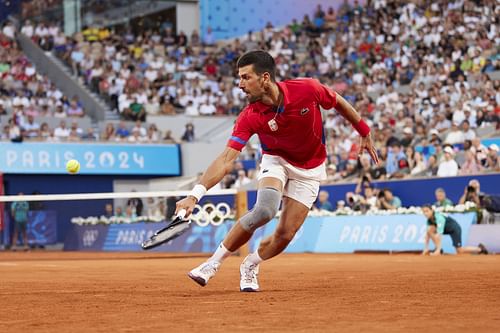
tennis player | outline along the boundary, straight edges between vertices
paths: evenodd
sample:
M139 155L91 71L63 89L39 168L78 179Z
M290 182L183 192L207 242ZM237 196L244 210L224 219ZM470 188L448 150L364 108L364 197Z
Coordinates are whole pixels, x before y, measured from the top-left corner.
M429 240L433 241L435 245L435 250L430 253L431 255L436 256L441 254L442 235L450 235L454 247L455 247L457 254L473 253L478 254L488 254L487 250L483 244L479 244L478 246L462 246L461 235L461 227L453 218L444 215L438 212L434 211L430 205L425 205L422 207L422 211L427 220L428 228L425 237L425 246L422 254L425 255L429 254L429 245Z
M230 172L237 157L251 136L257 134L261 143L263 155L258 176L257 200L253 208L237 221L211 258L190 272L189 277L204 287L216 273L224 259L237 250L249 240L256 229L264 225L274 218L282 202L282 213L278 226L273 234L261 242L258 250L246 257L240 267L240 290L246 292L259 291L258 275L260 263L279 254L285 249L304 222L318 194L320 181L326 177L325 162L326 156L325 139L320 108L329 109L335 108L340 114L348 120L361 136L359 154L366 149L374 161L378 164L378 157L370 135L370 128L361 118L355 109L341 96L316 80L307 78L276 82L275 77L276 66L273 57L264 51L251 51L241 56L237 63L238 73L240 81L239 87L247 96L249 103L239 115L226 148L211 164L188 196L177 202L176 211L186 209L188 216L208 189L220 182L226 174Z

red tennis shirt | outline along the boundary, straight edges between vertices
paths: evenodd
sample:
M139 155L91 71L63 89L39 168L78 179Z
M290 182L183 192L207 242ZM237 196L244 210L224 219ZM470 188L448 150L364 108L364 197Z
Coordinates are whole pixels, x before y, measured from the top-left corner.
M252 135L257 134L261 143L263 154L280 156L294 166L306 169L312 169L322 164L326 158L326 151L324 131L320 109L320 105L325 109L330 109L336 106L336 93L314 79L305 78L285 81L276 83L284 96L282 108L278 108L264 104L259 101L246 106L239 116L234 127L232 135L228 142L228 146L237 150L241 151Z

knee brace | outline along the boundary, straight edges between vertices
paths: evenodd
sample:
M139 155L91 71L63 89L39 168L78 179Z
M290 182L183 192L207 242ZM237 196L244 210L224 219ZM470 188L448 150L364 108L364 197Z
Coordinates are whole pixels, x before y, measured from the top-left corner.
M268 222L273 218L274 218L278 210L281 199L281 192L273 188L264 188L257 191L257 200L255 206L240 219L240 223L243 228L247 231L252 232L261 226L266 224Z

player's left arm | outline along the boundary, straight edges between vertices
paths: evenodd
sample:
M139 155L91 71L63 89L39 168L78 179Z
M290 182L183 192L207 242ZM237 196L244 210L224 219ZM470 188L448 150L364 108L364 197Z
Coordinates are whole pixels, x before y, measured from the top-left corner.
M373 161L377 164L379 163L378 155L372 140L369 126L364 121L359 114L350 103L345 100L341 95L318 82L314 79L316 93L320 104L323 108L328 109L334 108L346 119L350 122L360 135L359 155L365 150L369 153Z

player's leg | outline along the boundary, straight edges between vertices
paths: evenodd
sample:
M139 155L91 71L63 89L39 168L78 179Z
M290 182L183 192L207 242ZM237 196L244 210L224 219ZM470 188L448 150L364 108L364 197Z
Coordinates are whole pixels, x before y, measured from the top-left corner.
M285 197L283 199L283 207L279 223L274 233L261 242L258 250L258 254L262 260L267 260L281 253L293 239L296 233L303 224L310 209L303 204L291 198Z
M292 240L304 222L310 209L317 197L319 190L319 175L321 174L323 166L315 170L301 170L295 172L294 168L288 168L289 172L293 175L294 179L289 179L285 186L282 211L279 223L273 235L262 241L257 251L246 257L240 267L240 291L259 291L259 286L258 279L259 265L262 261L273 257L282 252Z
M203 286L207 284L208 280L214 276L224 260L237 250L249 240L256 229L270 221L277 213L282 194L281 190L282 186L281 180L274 178L265 178L260 181L259 188L257 192L257 201L253 208L237 221L213 254L207 261L189 272L188 276L199 284Z
M270 221L276 214L281 200L283 185L282 181L280 179L269 177L259 180L259 187L257 195L257 200L255 206L236 223L225 238L221 245L223 245L228 251L233 252L239 249L242 245L246 244L253 234L256 229Z
M296 233L303 224L310 209L303 204L291 198L284 197L282 210L279 223L274 233L262 241L259 246L258 250L246 257L240 267L240 290L244 292L254 292L260 289L258 281L259 265L262 261L269 259L281 253L293 239Z

